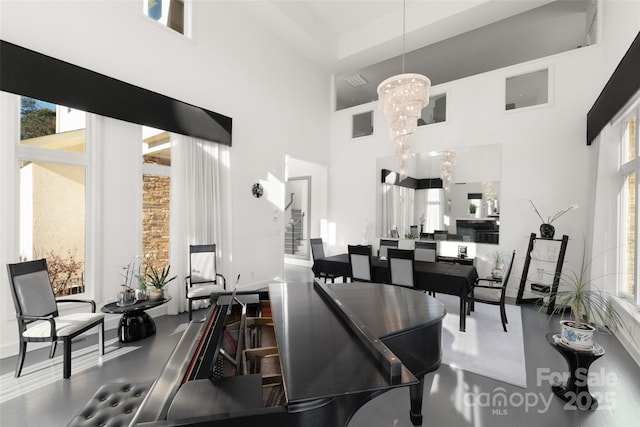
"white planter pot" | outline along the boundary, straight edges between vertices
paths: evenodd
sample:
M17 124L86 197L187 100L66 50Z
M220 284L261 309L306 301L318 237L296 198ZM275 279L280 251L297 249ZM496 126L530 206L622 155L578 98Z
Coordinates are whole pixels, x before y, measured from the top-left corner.
M578 349L587 350L593 348L593 333L595 332L595 328L588 324L580 323L578 328L574 327L575 323L569 320L561 320L560 323L562 328L561 333L561 339L563 343L573 348Z

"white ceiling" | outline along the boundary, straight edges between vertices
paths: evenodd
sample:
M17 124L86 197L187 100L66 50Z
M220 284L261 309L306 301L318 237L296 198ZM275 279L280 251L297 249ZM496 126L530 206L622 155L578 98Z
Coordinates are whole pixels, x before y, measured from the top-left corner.
M327 71L336 75L336 102L338 109L375 100L377 85L386 78L402 72L403 30L404 24L404 71L427 75L434 85L576 48L587 44L587 14L589 9L595 9L596 0L406 0L403 18L403 0L292 0L243 1L247 14L252 15L257 23L265 27ZM356 89L346 82L343 78L360 73L369 83Z

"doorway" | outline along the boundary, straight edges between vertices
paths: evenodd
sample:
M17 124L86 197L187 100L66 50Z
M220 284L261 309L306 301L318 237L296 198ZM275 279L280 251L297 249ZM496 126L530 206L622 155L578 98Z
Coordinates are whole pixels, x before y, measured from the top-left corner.
M284 218L285 228L284 239L285 257L309 260L309 233L311 222L311 176L299 176L297 177L289 177L285 184L285 211Z

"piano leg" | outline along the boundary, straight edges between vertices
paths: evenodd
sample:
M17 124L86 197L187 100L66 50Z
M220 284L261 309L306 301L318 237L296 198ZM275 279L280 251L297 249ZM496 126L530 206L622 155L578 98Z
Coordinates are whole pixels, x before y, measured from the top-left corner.
M410 420L414 426L421 426L423 417L421 412L422 410L423 397L424 383L424 377L421 377L419 383L410 386Z

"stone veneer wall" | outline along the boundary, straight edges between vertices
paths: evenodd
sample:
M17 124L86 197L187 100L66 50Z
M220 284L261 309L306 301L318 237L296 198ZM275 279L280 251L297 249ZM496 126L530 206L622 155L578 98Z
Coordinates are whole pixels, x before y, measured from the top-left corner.
M143 260L148 257L153 260L154 267L159 268L163 268L169 264L169 209L170 187L170 178L166 177L151 175L143 175L143 200L142 255Z

